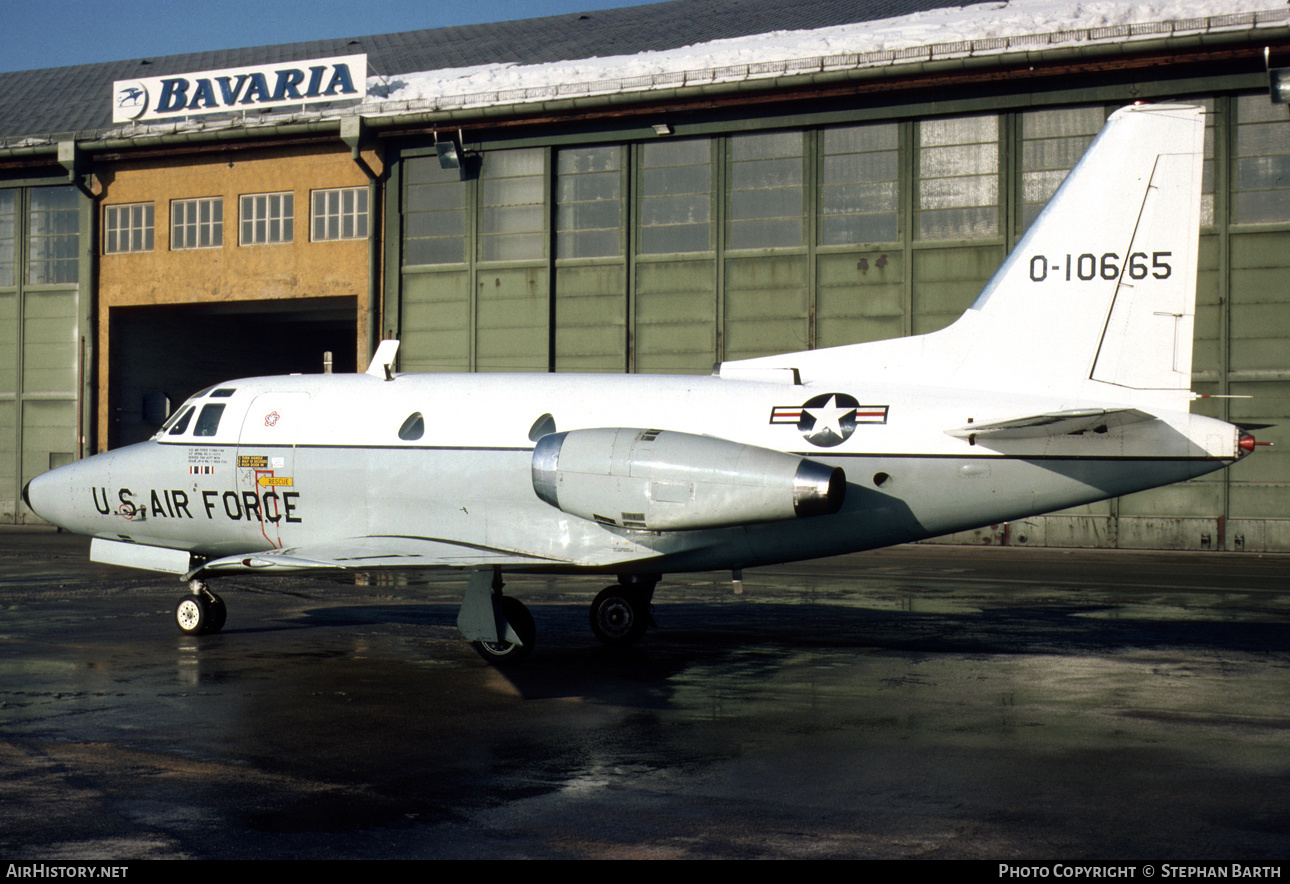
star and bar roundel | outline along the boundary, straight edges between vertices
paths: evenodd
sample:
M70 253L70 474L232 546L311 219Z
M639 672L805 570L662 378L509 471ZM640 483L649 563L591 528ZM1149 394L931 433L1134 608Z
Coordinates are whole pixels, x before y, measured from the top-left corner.
M852 435L857 424L866 423L885 424L887 419L888 405L862 405L852 396L842 393L828 393L812 397L800 406L773 406L770 418L770 424L795 424L806 440L815 446L832 447L840 444Z

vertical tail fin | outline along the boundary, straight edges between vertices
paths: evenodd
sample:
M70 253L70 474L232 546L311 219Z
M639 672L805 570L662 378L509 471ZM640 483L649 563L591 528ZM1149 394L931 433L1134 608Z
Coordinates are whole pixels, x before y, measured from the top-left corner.
M1203 108L1172 105L1147 105L1117 110L970 308L952 326L930 335L743 361L738 367L795 367L804 378L859 375L943 386L1033 393L1186 410L1189 401L1204 128Z
M1204 125L1203 108L1139 105L1115 113L961 322L947 337L957 337L965 378L983 379L1006 366L1033 390L1186 409L1190 391Z

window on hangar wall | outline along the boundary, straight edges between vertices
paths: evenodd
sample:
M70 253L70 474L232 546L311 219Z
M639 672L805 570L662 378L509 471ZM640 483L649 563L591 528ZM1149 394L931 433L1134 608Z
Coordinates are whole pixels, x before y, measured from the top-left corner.
M222 247L223 243L223 198L209 198L174 200L171 204L171 246L173 250Z
M12 286L15 282L16 272L17 190L11 189L0 190L0 287Z
M550 271L553 302L577 298L576 309L555 309L551 366L603 370L707 372L713 360L928 332L960 315L1099 130L1110 107L1101 103L1012 113L917 119L591 146L485 151L479 179L462 181L455 170L440 170L433 155L404 160L404 255L406 304L459 370L474 368L470 351L479 303L509 281L496 273L479 276L481 264L506 261L531 267L527 288L540 299ZM1287 153L1250 109L1232 167L1242 175L1234 216L1253 219L1256 206L1279 206L1273 169ZM596 344L578 309L604 310L615 297L623 316L597 319ZM1207 134L1206 213L1213 215L1213 121ZM603 364L589 364L593 350L618 337L617 353L603 352ZM429 271L440 272L439 291L430 295ZM455 267L467 274L460 282L446 275ZM791 330L774 339L772 322ZM463 336L459 345L443 346L453 335ZM451 309L444 283L454 290Z
M366 239L368 235L368 190L365 186L312 191L311 195L312 215L312 242L354 239Z
M153 251L154 246L154 205L150 202L131 204L104 206L104 254Z
M243 195L240 199L240 216L241 234L240 241L242 245L289 243L294 240L294 194L290 192Z
M1235 168L1232 188L1234 201L1233 222L1239 224L1290 222L1290 121L1287 117L1286 105L1270 103L1266 94L1255 94L1236 98Z

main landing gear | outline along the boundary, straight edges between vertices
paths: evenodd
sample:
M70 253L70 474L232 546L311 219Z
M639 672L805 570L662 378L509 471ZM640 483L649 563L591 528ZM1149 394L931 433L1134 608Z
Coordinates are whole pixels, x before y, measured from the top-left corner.
M535 623L528 609L517 599L502 594L503 583L500 570L486 571L474 572L468 583L464 601L458 617L458 627L479 655L492 664L502 666L512 665L524 659L532 650L536 636Z
M194 579L189 582L191 594L183 597L179 602L175 611L176 622L180 631L188 635L217 634L225 624L228 611L223 600L212 592L204 581Z
M635 644L643 637L648 627L655 625L651 612L651 602L658 577L647 577L623 576L619 583L605 588L596 596L591 605L589 615L591 629L601 642L610 647L625 647Z
M458 620L458 628L481 657L494 665L507 666L520 662L531 652L536 639L536 629L532 615L520 600L502 594L503 584L500 571L481 571L471 576ZM634 645L654 623L651 612L651 602L658 579L656 575L629 575L619 577L619 583L605 588L595 598L590 608L589 619L593 633L607 646L618 648Z
M513 634L517 640L488 641L480 640L472 642L472 646L483 659L495 665L512 665L524 659L532 650L536 635L536 626L531 614L525 605L517 599L507 596L500 596L500 602L502 615L509 630L506 635Z

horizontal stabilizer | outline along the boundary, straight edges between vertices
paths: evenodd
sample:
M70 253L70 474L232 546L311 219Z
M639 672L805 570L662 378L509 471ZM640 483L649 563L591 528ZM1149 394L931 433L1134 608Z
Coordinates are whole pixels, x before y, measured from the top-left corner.
M1153 415L1131 408L1116 409L1079 409L1053 412L986 424L973 424L946 431L948 435L965 439L976 436L987 436L991 439L1019 439L1081 434L1087 432L1103 433L1112 428L1155 419Z
M740 380L798 386L802 384L800 374L796 368L767 368L738 366L732 363L720 363L713 374L728 380Z

